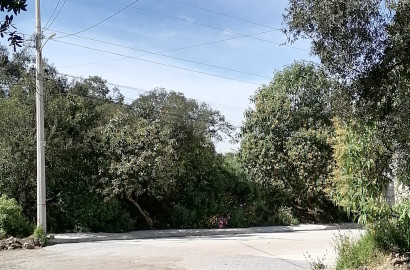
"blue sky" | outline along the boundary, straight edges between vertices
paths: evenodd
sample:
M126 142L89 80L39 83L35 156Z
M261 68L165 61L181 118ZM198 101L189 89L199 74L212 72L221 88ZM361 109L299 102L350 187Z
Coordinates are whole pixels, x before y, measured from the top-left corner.
M118 85L122 93L129 99L136 99L140 93L159 87L184 93L187 97L208 103L212 108L220 110L230 122L236 126L241 126L245 109L250 106L249 99L261 85L268 83L276 70L280 70L297 60L316 61L309 53L309 41L301 41L289 46L278 46L286 41L284 34L274 29L283 28L282 15L288 3L284 0L255 0L251 1L235 0L216 1L182 0L140 0L110 19L78 35L64 36L82 31L103 21L135 1L133 0L41 0L42 27L46 27L48 22L54 22L43 31L46 36L56 33L55 37L44 46L43 55L61 73L85 78L91 75L97 75L107 80L110 86ZM35 31L35 0L28 0L28 11L22 13L15 18L15 23L20 33L31 34ZM225 152L238 147L226 142L218 144L218 151ZM0 39L1 44L6 44L6 39Z

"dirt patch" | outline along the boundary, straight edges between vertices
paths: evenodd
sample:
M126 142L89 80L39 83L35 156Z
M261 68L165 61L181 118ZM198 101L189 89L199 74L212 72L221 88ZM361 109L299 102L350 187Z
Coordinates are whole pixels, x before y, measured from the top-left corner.
M362 266L356 269L359 270L410 270L410 253L405 253L407 254L395 254L387 255L385 256L382 264L377 266L369 267L371 266Z

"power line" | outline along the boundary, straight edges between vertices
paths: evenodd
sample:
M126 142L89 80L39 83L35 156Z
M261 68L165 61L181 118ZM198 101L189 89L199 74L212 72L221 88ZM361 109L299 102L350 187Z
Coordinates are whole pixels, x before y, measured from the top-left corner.
M45 27L46 29L46 27L50 27L54 22L61 12L66 3L67 0L64 0L64 1L58 12L49 25L47 21L47 23Z
M219 103L212 101L207 101L214 104L216 104L221 105L235 109L245 110L246 108L244 107L232 105L222 104L224 103ZM88 64L95 64L107 62L116 61L120 60L129 59L129 57L123 57L119 59L114 59L110 60L100 61L89 63ZM81 64L79 65L60 66L58 67L61 68L74 67L78 66L87 65L87 64ZM118 84L113 86L118 86L124 88L131 88L140 89L134 87L122 85L121 85ZM81 77L77 77L72 75L62 74L64 73L58 73L62 75L68 75L66 76L81 79ZM214 98L213 96L205 96L205 97ZM139 89L142 91L149 91L147 90ZM229 98L229 101L232 101L232 98Z
M260 32L253 34L236 37L230 38L214 41L196 44L177 48L166 50L159 52L160 53L172 52L175 51L188 49L203 46L220 43L233 40L241 39L245 37L254 36L271 32L273 31L271 30L268 31ZM92 63L66 66L64 67L72 67L85 65L92 64L104 63L106 62L117 61L126 59L128 58L121 58L119 59L109 60L93 62ZM56 32L62 32L57 30L47 29L48 30Z
M208 105L215 105L214 108L218 106L218 112L220 107L225 110L238 112L242 112L248 108L244 108L246 107L233 106L229 104L210 101L193 97L186 97L187 99L191 99L196 101L199 103L204 103ZM122 84L114 83L106 81L105 84L114 87L120 88L121 91L127 90L132 91L138 92L140 94L149 94L150 90L139 88ZM23 79L22 81L20 80L17 82L8 84L9 87L26 87L30 89L30 84ZM82 77L73 75L56 71L56 75L57 74L61 76L68 77L72 78L76 80L82 81L85 79ZM238 128L242 125L239 122L227 119L228 122L232 124L236 128ZM70 94L81 97L88 98L93 98L89 96L85 96L71 93ZM124 101L125 100L132 102L136 100L131 98L124 97ZM47 98L47 95L43 94L44 98Z
M150 10L138 7L132 7L132 8L146 12L160 16L161 16L172 19L181 21L190 24L198 25L199 26L208 28L224 32L237 35L243 37L245 37L264 42L277 45L288 47L293 49L298 50L309 52L309 50L307 50L300 48L288 45L281 43L268 40L255 37L251 35L245 35L232 31L204 24L191 21L181 18L175 17L157 12ZM124 4L111 0L105 0L105 1L114 3L118 5L124 5ZM271 30L274 31L278 31L276 30Z
M127 57L123 57L121 58L120 58L108 60L99 61L86 63L80 64L71 65L61 66L59 67L62 68L76 67L80 66L91 65L103 63L119 61L128 59Z
M276 31L281 31L284 29L276 28L266 25L262 24L252 21L245 19L244 19L227 14L216 11L201 7L191 4L176 0L167 0L169 1L184 5L198 9L208 12L216 14L233 19L248 23L255 25L260 26L267 28L272 29Z
M172 49L162 52L170 52L175 51L188 49L192 48L197 47L214 44L228 41L240 39L250 37L259 35L267 33L274 31L275 30L270 30L268 31L260 32L253 34L252 34L243 35L239 36L225 39L214 41L197 44L187 46L174 49Z
M119 47L136 51L143 52L148 54L155 55L172 59L176 59L177 60L196 64L209 67L225 70L254 76L271 79L271 77L257 74L238 70L219 66L214 65L186 59L167 55L160 53L149 51L131 47L118 44L114 43L86 37L77 35L73 35L80 38L97 42L104 44L106 44ZM65 34L64 32L52 30L52 31L61 33Z
M137 57L127 55L113 52L95 48L90 47L72 43L62 41L54 39L51 39L51 41L57 42L73 46L87 49L104 53L124 57L154 64L160 65L177 69L205 75L210 76L222 78L245 83L256 85L260 86L261 84L233 78L225 76L210 73L191 69L177 66L158 62Z
M79 34L89 30L96 27L109 20L115 16L119 14L133 5L139 1L140 0L136 0L131 3L127 5L123 8L116 12L110 16L99 22L89 27L75 33L69 34L65 36L60 37L57 39L60 39L71 36Z
M119 84L115 83L105 82L106 85L108 85L119 88L127 89L129 90L138 92L140 94L147 94L151 91L150 90L142 89L136 87ZM233 110L228 107L233 107L228 104L217 103L215 102L202 100L195 98L186 97L187 99L191 99L194 100L199 103L212 104L214 104L218 106L218 107L222 107L229 110ZM63 73L57 72L57 74L75 79L80 80L84 80L84 78L77 76ZM241 124L237 122L226 120L232 124L234 124L233 127L237 128L241 128ZM237 109L241 109L239 110L235 110L233 111L237 111L241 112L245 110L246 110L246 108L240 107L235 107ZM124 99L132 102L136 100L137 99L133 99L124 97ZM170 114L172 113L167 113Z
M133 91L135 91L141 94L146 94L150 92L150 90L148 90L131 86L115 83L106 82L105 84L110 85L114 87L126 89ZM227 109L238 111L242 111L248 109L244 107L234 106L233 106L229 104L220 103L211 101L206 101L196 98L191 98L199 102L214 104L223 107ZM70 77L74 79L80 80L84 80L84 78L77 76L59 72L56 72L60 75ZM134 101L134 99L126 98L128 100Z
M61 0L58 0L58 1L51 15L45 25L46 28L48 24L54 15L59 5Z

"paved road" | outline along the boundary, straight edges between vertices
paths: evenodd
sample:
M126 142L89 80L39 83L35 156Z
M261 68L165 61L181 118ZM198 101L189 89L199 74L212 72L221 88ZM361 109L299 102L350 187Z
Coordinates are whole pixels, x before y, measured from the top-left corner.
M45 269L71 270L90 269L103 270L107 269L168 270L209 270L216 269L220 270L231 269L245 270L286 269L311 269L305 257L310 256L314 258L325 256L325 264L333 264L335 255L331 240L338 234L359 234L359 230L317 230L315 231L300 231L264 233L194 236L148 239L112 240L105 241L59 244L36 250L4 251L0 253L0 269L28 269L32 270Z

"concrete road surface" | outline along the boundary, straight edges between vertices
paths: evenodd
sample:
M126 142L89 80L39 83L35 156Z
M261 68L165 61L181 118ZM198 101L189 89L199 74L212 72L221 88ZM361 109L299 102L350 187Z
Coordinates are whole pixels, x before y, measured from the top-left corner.
M78 270L87 269L103 270L107 269L168 270L214 270L236 269L240 270L289 269L311 269L306 257L323 259L326 265L334 265L335 255L332 240L336 235L345 234L357 235L362 232L354 228L353 230L314 230L265 233L233 234L224 235L210 234L203 236L184 236L165 238L114 240L73 243L59 244L36 250L0 251L0 269L55 269L59 270L70 269Z

